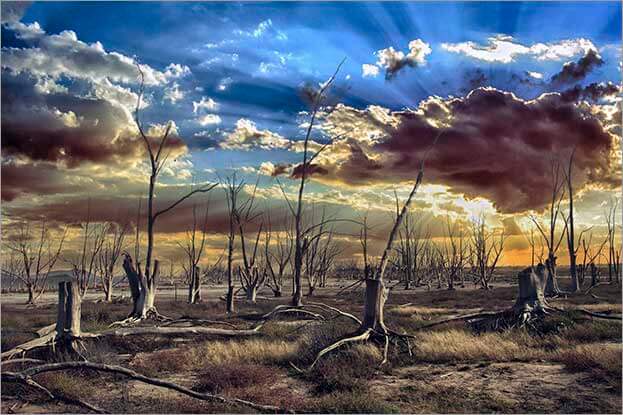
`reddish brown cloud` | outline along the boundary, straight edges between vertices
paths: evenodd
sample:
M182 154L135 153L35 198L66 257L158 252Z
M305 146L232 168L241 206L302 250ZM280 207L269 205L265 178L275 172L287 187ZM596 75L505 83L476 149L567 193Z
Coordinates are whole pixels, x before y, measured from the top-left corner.
M389 138L372 145L369 154L381 155L380 161L372 161L359 150L353 151L349 158L332 166L326 166L331 173L331 178L356 185L377 182L394 182L415 179L422 158L439 132L444 131L426 163L425 181L449 185L454 191L464 193L469 197L486 196L501 212L519 212L543 207L547 202L552 158L567 159L573 146L577 146L575 161L577 186L583 185L589 176L592 181L605 180L611 174L610 155L614 141L598 120L576 105L562 99L559 94L549 94L532 101L519 100L513 94L491 89L476 89L465 98L434 102L418 112L393 113L402 121L397 129L389 129ZM447 127L437 128L428 121L450 123Z
M315 175L319 175L323 176L328 174L328 170L321 166L315 163L307 164L306 173L306 177L311 177ZM301 178L304 170L302 163L294 167L290 176L292 178Z

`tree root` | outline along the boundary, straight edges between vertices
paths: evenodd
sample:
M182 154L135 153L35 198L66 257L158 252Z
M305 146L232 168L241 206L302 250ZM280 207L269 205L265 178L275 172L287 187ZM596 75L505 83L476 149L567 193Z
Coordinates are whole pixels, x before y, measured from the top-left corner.
M146 311L145 315L131 315L127 318L123 320L111 323L108 328L119 327L130 327L134 326L139 323L148 320L153 320L159 322L166 322L174 320L169 317L163 315L159 313L155 307L154 307Z
M134 380L176 391L185 395L198 399L206 401L214 401L226 404L241 405L246 406L264 412L278 413L291 412L290 410L271 405L264 405L241 399L235 398L229 398L219 395L197 392L175 383L145 376L129 369L119 366L87 362L65 362L61 363L54 363L37 366L26 369L21 372L2 372L2 381L17 382L27 384L39 389L51 398L58 398L53 395L48 390L32 380L32 376L42 373L75 369L86 369L123 375ZM91 405L91 410L95 410L102 411Z

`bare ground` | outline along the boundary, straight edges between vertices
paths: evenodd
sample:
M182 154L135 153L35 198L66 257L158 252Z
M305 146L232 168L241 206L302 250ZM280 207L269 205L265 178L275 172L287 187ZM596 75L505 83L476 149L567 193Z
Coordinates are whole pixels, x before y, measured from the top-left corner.
M386 308L386 321L391 328L417 333L413 357L392 350L390 365L379 367L380 350L376 345L356 345L329 356L311 372L303 375L293 370L288 363L308 364L316 351L332 339L356 328L348 321L310 325L296 331L304 322L291 319L269 324L261 337L250 339L201 338L183 339L150 337L97 342L88 346L88 360L118 364L151 376L176 382L191 388L288 408L295 411L341 413L353 412L368 413L621 413L621 326L619 322L606 322L582 318L562 321L553 332L534 337L520 330L476 336L459 323L420 332L416 329L427 322L486 309L496 311L512 304L515 288L508 284L498 284L494 290L486 291L469 286L452 291L419 289L407 291L397 288L391 292ZM42 384L82 398L112 413L191 413L254 412L247 408L199 401L168 390L115 376L82 371L39 375ZM227 318L223 311L224 305L215 298L221 287L210 289L214 295L205 304L193 305L173 301L170 292L158 298L160 312L175 317L185 316L226 320L239 327L248 327L256 316L288 300L261 299L254 305L239 301L239 316ZM52 302L36 308L27 308L2 296L2 351L34 336L33 331L53 321L55 310ZM49 401L19 386L2 384L1 413L43 413L86 412L83 408ZM581 307L601 312L621 312L621 287L605 285L591 291L599 298L581 294L553 300L553 304L560 307ZM83 326L86 331L97 331L126 315L129 305L86 302L83 313ZM354 290L336 299L336 286L320 290L313 300L327 303L358 315L362 306L361 291Z

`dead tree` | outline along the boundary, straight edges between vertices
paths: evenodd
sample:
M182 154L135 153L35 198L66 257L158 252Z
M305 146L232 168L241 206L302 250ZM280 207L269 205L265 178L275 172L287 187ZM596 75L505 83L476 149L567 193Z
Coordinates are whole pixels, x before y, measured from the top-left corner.
M616 240L617 229L616 218L619 213L618 210L619 198L615 198L610 201L608 210L606 214L608 249L608 281L613 282L613 275L617 284L620 282L621 264L621 243L617 245Z
M322 146L310 155L309 143L313 127L318 115L325 101L327 92L333 83L344 61L341 61L333 75L321 86L320 90L311 94L311 99L312 103L311 107L310 118L303 143L303 155L302 159L300 180L297 199L296 208L294 209L286 197L288 204L293 213L294 219L295 234L294 253L294 268L293 273L294 291L291 305L297 307L302 305L302 272L305 249L304 245L305 232L302 227L304 196L304 190L312 162L327 148L328 143Z
M423 224L421 219L414 219L413 215L408 212L403 222L403 227L399 232L399 243L397 249L399 263L399 267L402 271L406 290L411 289L412 285L419 286L422 278L423 253L430 242L430 232L423 229Z
M242 257L242 266L238 266L238 274L241 285L246 295L246 299L254 303L256 302L257 293L262 287L266 281L268 272L265 266L262 266L262 262L259 257L260 239L263 228L263 221L259 225L256 236L251 245L247 245L246 232L247 226L252 225L254 220L258 218L262 214L255 211L255 198L259 177L255 185L249 198L236 209L234 216L239 234Z
M99 266L100 254L104 245L108 231L109 225L106 223L91 223L90 210L90 200L87 209L87 217L85 222L81 224L82 230L82 246L77 258L66 258L65 260L71 264L75 280L79 288L80 298L84 298L90 285L95 279L95 273Z
M107 230L104 244L100 252L97 263L98 273L100 277L105 297L105 302L111 302L114 285L114 271L118 261L124 248L125 237L129 228L128 223L118 224L120 223L112 223L105 226Z
M30 223L22 223L19 228L17 234L11 238L7 238L7 245L8 249L16 254L20 259L21 264L14 269L19 272L11 276L22 282L26 287L28 293L27 304L34 304L45 290L48 276L57 263L61 253L67 232L66 227L63 231L56 245L53 244L49 229L46 221L41 221L39 227L38 232L30 227Z
M227 313L234 313L234 298L233 259L237 226L239 214L239 205L238 200L240 193L244 187L244 182L238 182L235 174L231 177L226 179L224 189L226 196L229 220L227 254L227 278L228 288L226 296L226 307Z
M270 279L267 283L273 291L275 297L281 297L282 293L283 281L285 272L291 261L293 246L293 240L290 225L286 214L284 218L285 228L285 232L278 232L274 233L274 248L271 250L271 241L273 237L272 225L271 221L270 212L268 212L268 226L265 232L265 249L264 258L266 262L266 267L269 273Z
M551 170L551 197L548 210L549 224L547 231L533 215L531 219L536 226L548 250L548 254L545 263L547 271L547 282L545 292L545 296L554 296L559 295L561 291L558 286L556 270L556 263L557 259L556 254L564 236L564 232L561 233L559 237L556 237L556 230L558 217L561 211L560 206L564 196L564 188L565 182L560 170L560 164L556 161L552 159Z
M77 342L81 336L81 306L82 296L76 276L69 273L63 273L54 277L54 281L58 283L58 295L57 318L55 329L56 336L55 339L57 345L61 346L61 351L65 352L74 353L78 352Z
M333 240L334 231L331 229L325 230L325 219L323 214L320 225L310 237L311 239L305 252L305 273L308 284L308 291L307 296L312 297L317 286L325 286L327 275L333 265L335 259L340 252Z
M393 244L398 235L399 230L423 178L425 162L428 155L439 139L441 132L436 137L422 159L416 180L405 202L397 215L388 237L387 243L383 251L378 264L371 278L366 279L366 286L364 296L364 302L363 319L359 321L359 328L354 334L349 335L322 349L317 355L315 359L307 370L312 369L322 356L346 344L359 341L366 341L370 339L378 339L384 342L384 351L382 364L387 363L390 336L404 340L410 352L408 338L413 336L397 333L387 328L384 319L384 307L389 291L384 284L384 276L389 262L389 258L393 251Z
M137 102L134 114L134 119L141 139L148 157L150 169L148 190L147 209L147 241L144 270L142 268L140 262L135 263L129 253L125 253L123 264L132 292L139 295L133 295L133 310L129 317L130 322L147 318L151 315L158 316L155 305L156 287L159 274L159 261L153 258L154 242L154 229L158 219L195 194L210 192L217 184L208 184L194 189L167 206L159 210L154 206L154 202L159 175L166 164L171 152L165 152L173 124L169 121L158 139L150 138L145 132L139 116L144 88L144 74L139 64L137 66L140 77L140 85Z
M463 271L465 266L466 256L466 245L464 242L464 234L462 229L456 223L451 224L448 216L446 222L447 237L448 241L442 245L441 252L441 265L447 280L448 290L454 290L454 282L463 278Z
M209 199L206 204L204 216L200 231L201 234L200 238L198 237L196 205L193 205L192 213L193 221L191 230L187 231L184 244L179 244L182 248L186 257L186 263L182 265L185 274L188 282L188 298L187 300L189 304L195 304L201 302L201 276L199 267L199 263L203 255L204 251L207 233L207 227L209 211Z
M490 289L490 284L500 257L503 251L505 238L504 229L497 236L494 231L491 231L487 228L484 214L473 220L471 230L471 238L472 250L475 262L475 270L476 276L480 284L483 289Z
M569 258L569 266L571 282L571 292L576 292L580 290L580 286L577 273L577 268L576 264L577 260L577 254L579 247L576 243L575 236L574 211L573 204L573 197L572 172L573 162L575 151L575 146L570 156L567 168L565 172L565 179L569 203L569 210L568 215L562 215L564 219L567 238L567 243ZM579 239L581 240L581 234Z
M597 259L601 256L604 247L608 241L608 235L604 240L597 250L593 251L591 247L593 237L592 232L588 236L588 241L585 237L581 239L581 244L583 251L583 258L581 266L581 271L578 276L580 283L583 283L587 271L589 271L591 276L591 282L590 287L594 287L598 282L598 269L595 263Z

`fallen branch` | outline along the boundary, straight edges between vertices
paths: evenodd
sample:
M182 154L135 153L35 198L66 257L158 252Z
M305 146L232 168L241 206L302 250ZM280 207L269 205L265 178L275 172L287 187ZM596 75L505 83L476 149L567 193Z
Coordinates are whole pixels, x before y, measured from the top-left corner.
M236 329L236 326L228 322L216 320L197 319L187 318L181 318L183 319L172 320L164 323L159 326L164 327L171 326L177 324L189 323L200 324L217 324L226 325L232 328Z
M30 376L21 373L9 372L2 372L1 376L2 382L10 382L19 383L32 388L44 394L50 399L59 401L83 407L95 413L105 413L107 412L81 399L70 397L58 392L54 393L37 382L33 380Z
M266 412L291 413L292 411L272 405L264 405L241 399L235 398L227 398L219 395L197 392L178 384L155 378L148 377L129 369L119 366L87 362L63 362L47 364L26 369L19 373L4 372L2 375L2 381L10 381L33 382L31 377L41 373L77 369L87 369L110 373L120 374L134 380L172 390L194 398L206 401L214 401L227 404L236 404L246 406L261 411Z

